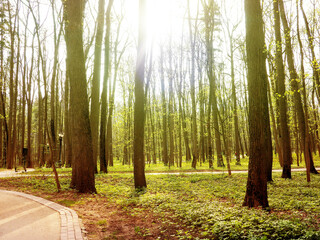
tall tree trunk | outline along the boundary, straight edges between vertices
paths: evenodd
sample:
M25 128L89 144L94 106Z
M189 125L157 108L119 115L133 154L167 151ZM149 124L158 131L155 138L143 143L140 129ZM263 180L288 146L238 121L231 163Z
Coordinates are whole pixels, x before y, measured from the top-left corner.
M9 116L8 127L8 134L7 151L7 155L6 164L8 169L12 169L13 165L14 152L14 148L13 141L14 141L13 134L13 117L15 109L14 108L14 101L15 103L14 95L15 97L14 88L14 61L15 47L16 25L16 17L13 24L12 20L11 7L11 6L9 2L8 1L9 22L10 44L10 52L9 73L9 94L10 98L9 107L9 113L8 118ZM17 11L16 16L19 15Z
M164 69L163 65L164 63L163 50L161 46L160 59L160 68L161 90L162 110L162 160L165 166L167 166L169 162L168 149L167 130L168 126L167 121L167 108L165 92L164 77Z
M55 1L51 0L52 15L53 19L54 37L54 54L53 65L51 83L51 92L50 111L51 115L50 124L50 131L52 143L51 144L52 157L51 161L54 165L57 161L57 131L56 110L56 89L57 73L58 55L59 49L59 45L62 28L61 26L57 37L57 32L55 18L55 9L54 2Z
M72 113L72 124L73 128L72 133L72 150L73 148L72 175L71 186L80 192L85 193L92 192L90 193L96 192L95 186L94 169L94 165L91 134L89 115L89 107L87 91L87 86L84 55L82 34L83 32L83 17L85 2L76 0L69 0L65 1L66 17L65 21L66 25L66 31L67 39L66 43L67 47L67 58L70 76L70 101Z
M254 207L261 206L264 208L268 208L267 185L267 174L266 167L269 156L268 141L269 141L267 132L270 131L268 108L267 89L266 57L264 52L264 44L265 46L263 27L262 12L259 0L245 0L246 35L246 46L248 69L248 83L249 105L249 126L250 148L249 167L246 193L243 206Z
M23 151L25 140L25 113L26 107L25 109L26 103L26 81L27 63L27 52L26 54L27 46L27 32L28 20L29 18L27 16L26 25L25 23L24 47L24 64L22 80L22 109L21 128L21 149L19 150ZM39 99L39 119L41 115L40 110L41 110L40 105L40 96ZM39 91L41 94L40 88Z
M101 113L100 118L101 116L100 125L100 155L99 153L100 159L100 172L104 172L107 173L107 169L106 148L106 129L107 107L107 87L109 76L109 72L110 72L109 68L110 54L110 39L111 17L111 10L113 2L113 0L109 0L106 13L106 24L105 45L105 55L104 72L103 87L101 97Z
M71 116L70 111L71 113L70 106L69 96L70 94L70 87L69 89L70 83L68 66L66 63L67 67L66 71L65 88L65 120L64 118L65 130L64 140L65 146L65 166L67 167L71 167L72 163L72 145L71 138L72 140L71 123Z
M39 166L42 167L44 166L44 160L42 152L43 150L43 126L43 102L41 90L40 75L40 54L38 55L37 66L37 78L38 96L38 152L37 150L38 160ZM24 144L24 139L23 142Z
M210 5L208 4L204 1L202 1L203 9L204 7L204 12L205 30L206 30L205 34L206 46L207 60L206 64L207 74L209 81L209 98L207 114L207 131L208 135L207 139L208 149L208 156L209 168L213 168L213 152L212 135L211 131L212 127L211 124L211 120L213 96L213 80L214 82L213 75L213 50L212 46L214 25L214 17L212 17L213 12L212 11L212 7L213 1L209 1Z
M113 114L115 106L114 107L115 92L118 74L118 71L121 59L124 52L126 48L126 43L118 57L118 47L119 43L120 29L122 21L123 18L121 18L118 23L117 32L114 49L114 72L113 77L112 90L109 95L109 111L107 123L106 144L106 151L107 165L112 166L113 166L113 137L112 126Z
M300 6L305 24L306 27L306 31L308 38L309 49L311 53L312 60L313 78L316 88L317 91L318 101L320 101L320 74L319 70L320 62L317 60L314 49L314 37L311 32L307 17L303 8L303 0L300 0ZM299 28L298 31L299 33Z
M310 140L308 130L306 126L306 122L304 114L300 92L300 88L298 80L298 75L295 68L293 52L291 42L291 37L290 29L286 17L283 1L279 0L280 14L285 33L286 39L285 38L287 61L288 65L290 74L290 83L293 94L295 110L297 111L298 117L298 122L302 140L303 142L303 148L307 169L307 181L310 182L310 164L312 157L310 149Z
M276 45L275 61L276 63L276 71L277 95L279 103L279 108L280 130L280 141L282 152L283 165L282 178L287 178L291 179L291 170L292 158L290 141L290 137L288 125L287 114L287 101L285 83L285 75L283 62L282 55L282 44L280 28L280 18L279 13L278 2L277 0L273 2L273 11L275 22L274 22Z
M234 65L234 56L233 39L232 35L229 34L230 44L230 52L231 70L231 74L232 92L233 108L234 128L235 143L236 159L236 165L241 165L240 158L240 142L238 133L239 131L238 117L237 98L235 86L235 82Z
M139 0L139 25L138 44L137 57L135 77L135 89L134 118L134 179L135 189L139 190L147 187L145 175L144 148L144 136L145 114L144 84L145 68L146 44L145 30L146 22L146 0Z
M33 37L32 44L32 49L31 64L29 74L29 78L27 82L27 149L28 149L26 161L25 166L28 168L32 168L34 164L31 158L32 154L31 136L32 131L31 126L32 128L32 112L33 98L31 90L32 84L33 71L34 57L34 39Z
M198 158L198 152L197 121L196 103L195 94L195 49L195 45L197 30L197 23L198 15L196 18L194 33L192 30L191 18L189 2L191 0L188 0L188 13L189 33L190 37L191 59L190 88L192 107L192 149L193 151L192 166L195 170L197 164ZM197 15L199 11L199 7L197 7Z
M94 66L91 93L91 105L90 120L92 135L93 153L93 157L95 164L95 173L99 172L97 171L98 148L98 137L99 123L100 105L99 100L100 102L100 76L101 62L102 42L104 26L104 18L105 0L99 0L98 12L97 21L97 31L95 40L94 61Z
M173 72L172 53L172 36L170 35L169 52L169 94L168 113L169 111L168 118L169 138L170 147L169 154L169 167L173 165L174 165L174 118L173 103L174 99L173 92L174 94L173 87L173 82L174 74L173 76L174 70ZM171 33L169 33L172 34L172 30L171 28Z
M184 107L183 109L182 105L184 101L182 97L183 96L182 89L182 81L184 81L185 77L182 67L183 55L183 48L181 47L180 55L179 74L179 79L177 79L178 93L179 110L179 114L181 121L182 128L184 141L186 153L186 160L187 162L191 160L191 156L189 144L189 138L187 128L186 120L184 112ZM183 42L183 35L181 38L181 42Z
M268 82L268 90L269 106L271 118L272 123L272 127L275 144L276 151L278 155L279 159L280 166L283 166L282 149L279 142L278 135L278 130L275 118L274 113L272 102L270 85ZM272 181L272 176L269 176L270 175L270 170L272 174L272 166L271 164L271 169L268 169L268 176L268 181ZM269 178L270 177L271 177L271 179Z

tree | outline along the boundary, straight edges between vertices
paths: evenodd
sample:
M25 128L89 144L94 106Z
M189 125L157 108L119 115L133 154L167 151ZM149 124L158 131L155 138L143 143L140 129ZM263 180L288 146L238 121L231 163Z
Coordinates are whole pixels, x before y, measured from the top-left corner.
M303 8L303 0L300 0L300 6L302 13L303 18L305 23L308 40L309 51L311 52L312 60L311 58L312 64L311 62L313 72L313 76L314 84L316 87L317 92L318 100L320 100L320 79L319 66L320 62L318 61L316 57L314 47L315 49L314 42L315 37L312 35L312 31L310 29L309 23L307 17Z
M100 171L103 172L107 173L106 149L106 145L105 141L106 135L106 129L107 107L107 81L108 83L110 68L109 70L110 52L110 38L111 16L111 8L114 0L110 0L106 11L106 23L105 44L105 63L104 72L103 87L101 97L101 111L100 132Z
M213 168L213 155L212 140L211 127L212 129L211 122L211 115L213 96L213 83L214 79L213 70L213 41L214 19L214 1L209 1L209 3L205 2L207 1L202 0L202 4L204 9L205 33L206 52L207 56L206 68L209 81L209 100L207 114L207 130L208 138L207 136L208 148L208 154L209 168Z
M137 190L147 187L145 176L145 172L144 167L145 167L144 156L144 127L145 123L144 84L145 68L146 48L145 27L146 21L145 17L146 13L146 0L139 0L139 27L138 44L137 57L135 77L135 87L134 94L135 92L134 115L134 183Z
M57 160L58 155L56 154L58 153L57 148L57 132L56 111L56 107L57 107L55 102L56 96L55 92L57 77L58 57L60 41L61 36L62 32L62 23L58 34L57 36L57 28L55 20L55 4L53 0L51 0L51 4L53 20L54 34L54 56L51 83L51 102L50 110L51 114L50 125L50 131L52 143L52 148L51 150L52 154L52 158L51 160L52 164L55 164Z
M163 68L164 62L164 56L163 58L164 52L162 47L161 45L160 56L160 73L161 89L162 117L162 159L165 166L169 165L168 164L168 144L167 131L168 127L167 120L167 109L165 92L164 75L164 66Z
M90 121L91 125L93 150L93 156L95 164L95 172L97 172L98 140L98 132L100 108L99 100L100 92L100 80L101 58L102 42L104 23L104 12L105 0L99 0L97 23L97 30L95 42L94 62L93 79L92 78L91 104Z
M248 70L248 83L249 105L249 125L250 151L248 176L245 199L242 206L254 207L261 206L264 208L268 207L267 186L267 174L266 167L268 155L269 154L267 145L268 145L267 131L270 131L267 95L267 87L266 58L264 46L264 38L262 12L260 4L260 0L245 0L246 37L246 47Z
M298 75L295 68L294 61L294 56L292 48L291 39L291 32L287 20L283 2L282 0L279 0L280 16L281 16L282 24L284 28L285 36L286 36L285 43L286 48L285 49L287 57L287 61L290 74L290 86L293 93L293 98L295 109L297 113L298 123L301 136L302 140L302 144L303 148L306 165L307 173L307 181L310 182L310 172L311 166L313 162L311 150L310 141L309 130L306 123L307 119L305 119L305 114L302 103L300 91L300 87Z
M87 87L82 33L83 31L83 14L85 5L85 1L67 0L64 4L66 16L65 15L66 33L67 57L70 79L70 100L72 115L72 134L73 132L72 141L73 156L72 169L72 179L71 186L80 192L96 192L94 174L94 166L92 144L89 116L89 108L87 91Z
M276 44L275 63L276 61L276 71L277 95L279 103L280 132L280 142L282 153L283 165L282 178L291 178L291 166L292 160L291 151L290 138L288 126L287 113L287 101L285 85L285 75L283 62L282 55L282 45L280 27L280 18L279 14L278 1L274 1L273 4L274 23Z
M194 34L192 31L190 8L189 4L190 0L188 0L188 13L189 35L190 39L191 57L191 68L190 85L191 89L190 90L191 94L192 106L192 147L193 151L192 168L196 169L196 165L198 160L199 151L198 150L198 146L197 121L196 100L195 95L195 57L196 59L195 53L196 41L197 29L197 25L198 15L196 18ZM198 12L199 5L197 8L197 16L199 11Z

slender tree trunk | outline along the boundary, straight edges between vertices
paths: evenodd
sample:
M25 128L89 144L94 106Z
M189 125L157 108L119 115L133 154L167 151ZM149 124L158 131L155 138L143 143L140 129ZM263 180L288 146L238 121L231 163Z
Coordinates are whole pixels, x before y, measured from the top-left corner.
M165 166L167 166L169 162L168 150L167 127L168 129L167 118L167 108L165 92L164 77L164 72L163 61L164 63L163 50L161 46L160 59L160 71L161 77L160 75L161 83L161 90L162 110L162 154L163 162Z
M179 72L179 79L177 82L179 81L178 86L178 97L179 111L179 115L181 119L182 129L186 153L186 160L187 162L191 160L191 156L189 144L189 138L187 128L186 120L184 112L184 107L183 109L182 105L184 101L182 97L183 96L182 89L182 81L184 81L185 76L184 76L182 68L183 50L181 47L180 57ZM181 40L183 43L183 36Z
M281 134L280 135L280 141L282 152L283 165L282 178L287 178L291 179L291 169L292 157L291 152L290 137L288 125L287 114L287 103L285 83L285 75L283 62L282 55L282 44L280 28L280 18L279 13L278 2L277 0L273 2L273 12L275 21L274 26L275 30L276 48L275 58L276 64L276 69L277 95L279 103L279 108L280 130Z
M10 43L10 51L9 72L9 97L10 95L9 109L8 134L7 151L7 155L6 164L8 169L12 169L13 165L14 152L14 148L13 141L14 141L13 134L13 117L15 109L14 108L14 101L15 103L14 96L15 96L14 89L14 61L15 47L16 25L16 17L13 24L12 19L13 17L11 13L11 7L9 1L8 3L9 21ZM16 13L17 17L18 13Z
M268 82L268 89L269 105L270 113L271 117L273 134L275 142L275 146L277 154L278 154L280 166L282 167L283 165L283 160L282 155L283 157L282 151L282 147L281 149L278 137L278 131L273 108L271 94L270 84ZM272 173L272 166L271 164L271 169L269 169L268 170L269 175L271 170L271 174ZM270 176L271 178L271 180L268 176L268 181L270 181L272 180L272 176ZM270 166L268 167L270 168Z
M297 160L297 166L299 166L301 161L300 158L300 147L299 134L300 136L299 132L297 120L297 115L295 112L293 117L294 119L294 128L296 133L295 136L295 152Z
M40 54L38 55L37 68L37 73L38 77L37 78L38 96L38 153L37 151L39 166L42 167L44 166L44 159L42 153L43 147L42 145L44 144L42 140L43 140L43 116L43 102L41 90L40 75ZM23 142L24 144L24 139Z
M152 114L152 107L154 103L154 102L155 101L151 102L151 93L150 95L150 106L149 110L151 130L152 136L152 146L153 150L152 159L152 163L155 164L157 163L156 150L156 143L155 130L155 126L154 121L156 121L152 118L154 117Z
M308 38L309 49L311 53L312 60L313 78L316 88L318 95L318 101L320 101L320 74L319 70L320 62L317 60L314 49L314 36L312 36L310 28L307 17L303 8L303 0L300 0L300 6L305 24L306 28L306 31Z
M304 110L306 127L307 135L305 136L309 138L309 140L308 140L311 146L311 139L311 137L309 131L309 113L307 101L307 96L305 78L306 78L304 68L304 56L302 42L300 37L299 26L299 13L297 16L297 30L298 40L300 48L300 57L301 61L300 62L301 70L302 88L302 94L304 106ZM318 70L314 69L318 66L314 55L313 44L313 40L309 40L309 45L311 52L313 52L312 56L313 58L313 70L314 78L316 82L319 82L319 75ZM314 164L312 153L311 153L310 154L310 172L313 173L318 174L318 171L315 169ZM303 13L307 28L307 33L308 31L308 23L306 17L302 8L302 0L301 1L301 8ZM309 32L308 37L311 38L310 29ZM297 6L297 13L298 11L298 4ZM311 148L312 147L310 146L310 152L311 152ZM320 88L317 89L320 90Z
M111 17L111 10L113 2L113 0L109 0L109 1L106 13L106 24L105 45L105 61L103 85L102 93L101 98L101 113L100 118L101 116L100 125L100 155L99 153L100 159L100 172L104 172L107 173L107 169L106 148L106 129L107 107L107 87L109 76L109 72L110 72L109 68L110 54L110 39Z
M121 18L118 23L116 41L115 39L114 54L114 72L113 77L112 90L109 95L109 111L107 123L106 144L106 151L107 165L112 166L113 166L113 137L112 126L113 114L115 106L114 107L115 92L118 74L119 64L120 66L120 61L124 52L126 48L126 46L125 45L118 57L118 51L120 29L122 20Z
M25 144L25 114L26 116L25 112L26 108L25 109L26 103L26 80L27 62L27 52L26 54L27 46L27 33L28 29L27 28L28 24L28 20L29 18L27 16L26 25L25 23L24 47L24 64L22 80L22 109L21 128L21 147L20 151L24 151L22 149L24 148ZM41 114L40 112L41 108L40 107L40 96L39 98L39 117L40 119ZM41 92L39 88L40 94Z
M65 158L66 158L65 162L65 166L67 167L71 167L72 163L72 144L71 140L72 136L71 127L70 104L69 97L70 91L70 87L69 89L70 83L68 66L66 63L67 67L66 71L65 88L65 120L64 118L65 130L64 140L65 146Z
M197 163L198 159L198 144L197 123L196 100L195 97L195 49L195 45L197 30L197 22L198 16L196 17L195 28L194 32L193 34L192 28L189 1L191 0L188 0L188 18L190 39L191 57L190 89L191 96L192 110L192 152L193 156L192 161L192 168L196 168ZM197 9L197 15L199 11Z
M211 5L207 5L206 2L202 1L203 9L204 7L204 12L205 30L206 30L205 34L206 44L207 62L206 66L208 79L209 81L209 98L207 114L207 131L208 135L207 139L208 149L208 156L209 168L213 168L213 152L212 135L211 131L212 127L211 124L211 120L213 96L213 80L214 82L213 75L213 51L212 47L214 24L214 17L210 18L210 16L214 13L210 12L213 10ZM213 4L213 1L208 2Z
M134 118L134 184L136 189L139 190L147 187L145 175L144 148L144 136L145 116L145 112L144 105L145 107L144 90L145 62L146 48L145 26L146 22L146 0L139 0L139 29L138 46L136 67L135 78L135 89Z
M173 87L173 80L174 76L173 75L172 50L172 39L170 39L169 48L169 65L170 69L169 70L169 96L168 111L169 113L168 118L169 138L170 147L169 156L169 167L173 165L174 165L174 120L173 103L174 99L173 92L174 94Z
M306 163L307 171L307 181L310 182L310 164L312 156L310 149L310 140L308 130L306 126L306 122L303 108L301 98L300 92L299 90L300 88L298 80L298 75L295 68L294 62L293 49L292 51L290 28L289 28L285 13L283 2L282 0L279 0L280 14L285 33L286 39L285 38L287 61L288 65L290 74L290 83L293 94L295 109L298 115L298 122L302 140L303 142L303 149Z
M98 138L99 122L100 106L99 102L100 96L100 76L101 62L102 42L104 26L104 16L105 0L99 0L98 12L97 21L97 31L95 40L94 61L94 66L92 83L91 98L91 108L90 121L92 134L93 146L93 156L95 164L95 173L99 172L97 171L98 148Z
M232 92L233 108L234 128L235 143L236 159L236 165L241 165L240 158L240 142L238 134L239 130L238 117L237 98L235 86L234 61L234 55L233 50L234 52L233 43L233 39L231 35L229 34L230 35L229 39L230 39L230 54L231 68L231 74Z
M33 98L31 90L32 84L33 71L34 57L34 38L32 41L32 49L31 64L29 72L29 78L27 82L27 129L27 147L28 151L25 166L28 168L32 168L34 164L33 159L31 159L32 153L32 148L31 141L32 141L31 137L32 129L31 130L32 124L32 112Z

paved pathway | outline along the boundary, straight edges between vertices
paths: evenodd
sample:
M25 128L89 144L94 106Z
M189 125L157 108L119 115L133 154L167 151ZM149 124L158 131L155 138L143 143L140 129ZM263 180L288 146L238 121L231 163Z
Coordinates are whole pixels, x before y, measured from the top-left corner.
M82 234L78 218L76 212L70 209L50 201L24 193L0 190L0 239L3 240L69 240L83 240Z
M25 176L28 176L24 173L27 173L23 170L20 170L16 172L14 171L16 170L6 170L4 171L0 171L0 178L9 177ZM27 168L27 172L32 172L36 170L32 168Z

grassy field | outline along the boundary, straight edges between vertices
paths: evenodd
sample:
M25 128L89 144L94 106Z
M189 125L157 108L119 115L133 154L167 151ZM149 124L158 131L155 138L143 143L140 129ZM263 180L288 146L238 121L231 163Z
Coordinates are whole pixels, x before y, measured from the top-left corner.
M320 239L320 176L312 175L311 183L306 183L305 172L294 172L292 180L281 179L280 173L274 173L274 181L268 185L269 202L270 206L269 210L255 209L250 209L241 206L245 194L246 174L235 174L230 177L223 173L215 175L207 174L153 175L147 175L148 189L144 192L135 192L133 185L133 177L131 173L96 174L96 187L99 194L93 195L80 195L69 189L70 177L66 176L61 177L62 193L56 194L54 179L50 176L37 177L33 176L28 177L2 180L0 187L27 192L45 197L75 209L83 219L89 232L89 239L241 239ZM94 220L85 221L91 217L86 212L92 201L98 206L97 212L102 211L108 203L115 204L116 208L125 212L123 221L129 218L143 219L151 214L157 221L156 226L158 232L154 231L153 225L145 225L134 220L131 227L134 237L120 238L120 232L115 231L111 233L107 231L110 219L106 218L107 212L103 214L94 214ZM91 233L94 225L101 237L95 237L98 233ZM104 203L100 207L98 199L103 199ZM117 212L111 218L119 217ZM118 171L122 171L121 167Z
M162 163L152 164L146 164L145 169L146 173L169 172L193 172L212 171L216 171L227 172L227 167L225 161L225 167L217 167L214 161L214 168L209 168L208 162L202 163L198 163L196 169L191 168L191 161L187 162L183 161L181 168L176 166L177 165L171 166L166 166ZM114 166L108 166L108 173L128 173L133 172L133 164L128 165L124 165L119 161L115 159ZM241 165L236 165L234 157L232 160L230 166L232 171L243 170L247 170L249 161L248 157L241 159ZM305 168L305 163L301 162L298 167L295 154L293 154L293 159L292 168ZM29 174L38 174L41 172L45 173L48 172L48 173L53 170L50 168L40 168L35 172ZM276 156L274 156L273 165L273 169L282 169ZM58 172L66 174L70 173L72 169L64 168L57 168ZM314 162L316 167L320 167L320 159L317 154L314 158ZM18 170L22 170L21 166ZM98 167L99 169L99 162Z

